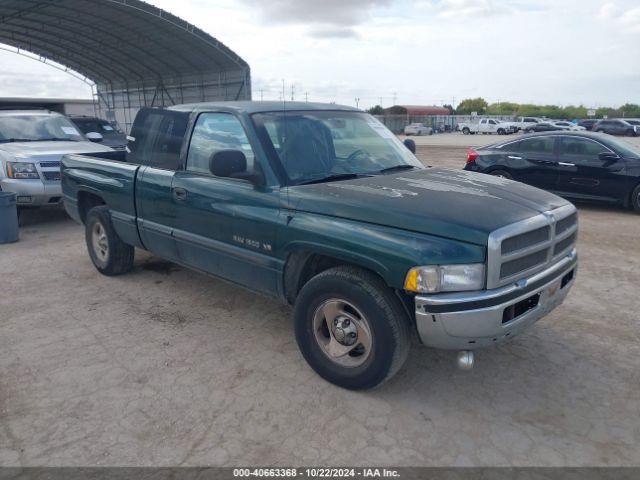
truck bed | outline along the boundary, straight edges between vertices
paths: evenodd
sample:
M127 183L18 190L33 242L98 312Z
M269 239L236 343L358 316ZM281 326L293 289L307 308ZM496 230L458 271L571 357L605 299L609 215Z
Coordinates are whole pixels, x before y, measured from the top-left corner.
M100 199L109 206L112 219L115 229L123 240L134 245L140 245L136 222L135 187L136 179L140 166L122 161L107 159L84 155L65 155L62 160L61 170L62 174L62 189L65 208L71 217L80 222L84 221L84 216L86 212L79 208L78 199L84 196L94 196Z

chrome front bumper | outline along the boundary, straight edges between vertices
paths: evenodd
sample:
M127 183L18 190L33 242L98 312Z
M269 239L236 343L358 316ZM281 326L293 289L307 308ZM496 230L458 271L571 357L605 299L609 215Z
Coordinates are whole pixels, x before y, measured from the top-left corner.
M444 349L471 350L501 343L509 340L523 331L562 303L574 283L577 271L577 255L574 249L566 257L546 270L514 284L491 290L472 292L450 293L415 297L417 331L422 343L431 347Z
M0 187L2 191L13 192L17 194L17 206L31 206L56 205L61 203L62 197L61 183L58 181L48 181L44 182L39 179L28 180L4 178L0 180Z

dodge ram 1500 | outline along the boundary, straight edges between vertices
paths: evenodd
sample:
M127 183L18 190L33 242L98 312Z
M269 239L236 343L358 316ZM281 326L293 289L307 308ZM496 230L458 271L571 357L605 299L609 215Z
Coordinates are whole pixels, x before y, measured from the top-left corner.
M179 264L228 280L254 291L281 299L293 306L295 338L306 360L320 376L347 389L373 388L396 373L407 357L412 332L426 346L457 350L460 366L472 366L474 349L505 343L562 303L575 280L577 262L575 247L578 223L576 207L560 197L515 181L468 172L425 167L387 128L370 115L348 107L308 103L222 102L140 110L132 128L127 163L68 154L62 161L62 182L65 206L72 217L84 223L88 253L98 271L109 276L131 271L137 247Z

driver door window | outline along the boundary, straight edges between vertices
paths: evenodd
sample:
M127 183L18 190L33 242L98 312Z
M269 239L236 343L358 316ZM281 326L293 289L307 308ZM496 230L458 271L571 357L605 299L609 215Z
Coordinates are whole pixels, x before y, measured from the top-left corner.
M239 120L231 114L223 113L204 113L199 116L193 131L187 158L186 169L192 172L210 174L210 160L215 153L222 150L238 150L243 152L247 160L247 171L251 172L254 168L254 154L244 130Z

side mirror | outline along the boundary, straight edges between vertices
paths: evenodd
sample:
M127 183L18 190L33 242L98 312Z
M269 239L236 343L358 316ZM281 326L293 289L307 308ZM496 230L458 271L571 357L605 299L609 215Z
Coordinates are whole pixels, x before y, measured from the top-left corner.
M104 138L103 137L100 133L94 132L90 132L86 134L87 141L88 140L92 142L97 143L98 143L102 142Z
M603 152L598 155L600 160L614 162L620 159L620 156L612 152Z
M414 140L408 138L404 140L404 144L414 155L416 152L416 145Z
M248 181L255 185L261 183L262 177L259 173L247 172L247 161L243 152L239 150L221 150L212 155L209 162L209 167L212 174L218 177L241 179Z

